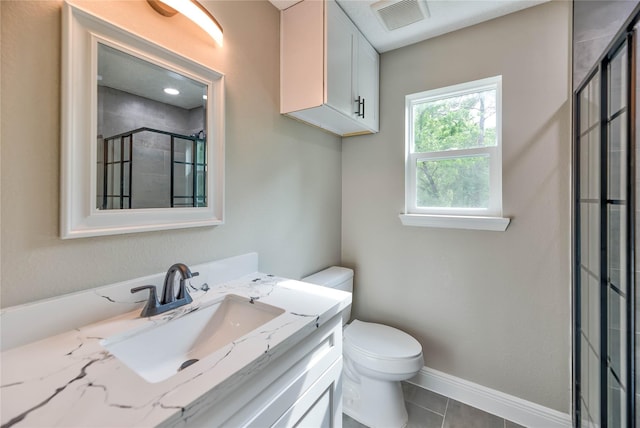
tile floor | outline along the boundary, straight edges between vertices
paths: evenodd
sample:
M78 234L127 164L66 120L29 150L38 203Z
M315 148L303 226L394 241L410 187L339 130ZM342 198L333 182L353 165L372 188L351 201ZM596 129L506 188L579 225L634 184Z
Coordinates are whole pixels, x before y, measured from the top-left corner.
M522 428L520 425L440 395L408 383L402 383L403 391L409 419L407 428ZM343 414L343 428L361 428L366 427L349 417Z

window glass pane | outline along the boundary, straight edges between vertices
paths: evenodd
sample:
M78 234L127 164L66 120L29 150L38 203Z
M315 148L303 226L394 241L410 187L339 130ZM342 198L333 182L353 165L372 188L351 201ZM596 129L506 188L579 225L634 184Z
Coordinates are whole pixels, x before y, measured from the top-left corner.
M588 412L589 392L589 359L590 349L587 341L584 335L581 335L581 341L580 339L581 346L580 359L581 357L580 371L581 397L582 413L583 411L582 420L584 421L588 419L584 415Z
M193 203L193 199L188 197L175 197L174 200L174 207L187 207L194 206Z
M116 139L115 141L114 139L113 152L113 159L116 163L122 160L121 153L121 147L123 139Z
M608 205L608 249L607 253L608 259L608 281L624 293L627 293L627 287L625 275L627 271L627 224L626 207L621 205Z
M588 199L590 186L589 175L590 170L589 167L589 133L578 137L577 140L580 161L579 170L580 177L579 177L580 199Z
M627 115L626 112L618 116L609 123L609 140L608 144L609 158L609 198L612 199L622 200L626 199L626 194L627 166L626 162L627 158L627 135L626 128Z
M580 210L579 214L580 218L580 227L579 231L580 247L580 262L582 266L589 268L594 271L597 271L597 266L590 266L590 260L589 256L590 252L589 243L590 232L589 227L590 227L589 216L590 211L589 208L590 204L582 202L580 205Z
M193 163L193 141L179 138L174 138L174 161L178 162Z
M599 278L600 276L600 205L596 203L588 203L589 214L588 218L589 224L588 228L589 232L589 244L588 265L591 272ZM583 260L588 255L582 255Z
M627 225L626 206L622 205L608 205L608 233L609 245L607 250L609 275L608 274L609 282L623 293L627 294L627 280L625 275L627 271Z
M580 313L581 311L580 326L583 333L587 338L589 335L589 308L590 310L589 301L590 294L589 291L589 280L590 276L588 270L581 266L580 273L580 290L581 298Z
M113 151L115 149L113 149L116 140L108 140L107 147L106 146L107 154L107 162L113 162L114 158Z
M626 322L626 299L620 295L613 289L609 289L609 313L608 358L610 369L618 379L622 387L626 386L626 355L627 357L626 340L627 329Z
M121 192L121 186L120 163L117 163L113 165L113 184L112 182L113 189L111 193L114 195L116 195L120 196Z
M191 165L176 163L174 166L174 198L183 197L192 197L194 193L193 186L193 168Z
M589 105L588 109L589 113L589 121L588 126L590 127L596 124L600 119L600 75L596 74L592 80L589 85L589 93L588 97L589 101Z
M133 137L132 135L127 137L123 138L123 142L124 146L123 148L124 152L122 154L122 159L126 161L129 160L130 150L131 152L130 147L132 143Z
M600 199L600 129L597 127L591 130L589 134L589 143L588 141L589 149L589 186L588 197L591 199Z
M416 166L416 205L421 208L440 207L465 208L488 208L490 192L489 171L489 156L473 156L432 160L418 159Z
M608 399L608 427L623 427L627 426L626 419L626 398L625 389L620 384L613 373L609 372L608 375L609 390Z
M414 152L430 152L492 146L497 146L496 129L496 89L484 91L413 104L413 110Z
M599 356L600 352L600 337L601 339L600 330L600 300L601 296L600 283L598 279L590 275L589 278L589 316L588 335L588 339L593 349L594 355Z
M589 387L587 405L588 403L589 414L594 421L599 421L600 417L600 358L593 352L593 348L589 347L588 350L589 366L588 370L589 374Z
M579 133L582 134L588 130L589 126L589 105L590 85L593 83L589 82L580 93L579 101L580 115L580 128Z
M626 87L627 73L627 50L625 44L612 60L609 66L609 92L610 96L609 103L609 116L613 115L621 109L626 106L626 96L627 92Z
M107 168L107 193L108 195L112 195L114 194L113 185L114 169L114 165L112 164L108 164L106 168Z
M203 140L199 140L196 144L197 153L196 162L201 164L205 164L206 162L206 157L205 159L206 152L205 148L206 150L205 144Z
M206 186L206 172L204 166L196 166L196 188L194 192L196 199L196 206L205 206Z
M123 184L123 195L128 196L129 196L130 184L129 164L127 161L124 166L123 173L123 180L122 178Z

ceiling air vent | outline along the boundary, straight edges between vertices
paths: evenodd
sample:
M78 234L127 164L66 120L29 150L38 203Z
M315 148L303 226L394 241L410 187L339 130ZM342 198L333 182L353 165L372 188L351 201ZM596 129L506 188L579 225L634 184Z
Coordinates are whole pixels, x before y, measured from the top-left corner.
M387 30L391 31L423 20L429 17L429 12L427 6L426 1L422 0L381 0L371 5L371 8L378 17Z

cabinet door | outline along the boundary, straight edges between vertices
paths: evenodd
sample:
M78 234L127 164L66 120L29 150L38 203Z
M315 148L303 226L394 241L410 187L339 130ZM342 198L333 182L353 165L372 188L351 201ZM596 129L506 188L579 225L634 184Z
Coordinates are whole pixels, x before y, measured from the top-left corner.
M360 97L361 104L359 108L359 114L358 118L367 128L376 133L379 129L379 55L363 36L358 34L357 59L354 85L356 85L357 91L354 98Z
M302 393L300 397L280 418L271 428L277 428L298 427L303 428L307 427L328 428L338 427L342 425L342 360L335 363L308 389Z
M352 78L354 71L354 46L357 42L357 29L334 0L328 0L326 4L326 21L325 25L326 31L326 78L327 104L351 118L354 114Z

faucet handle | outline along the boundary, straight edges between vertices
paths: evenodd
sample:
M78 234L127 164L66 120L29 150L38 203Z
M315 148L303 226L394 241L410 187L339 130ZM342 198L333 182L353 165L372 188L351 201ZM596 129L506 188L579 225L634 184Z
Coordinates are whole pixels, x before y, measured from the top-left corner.
M179 289L177 297L178 300L184 301L185 304L191 303L192 299L188 291L186 284L187 280L191 278L199 275L199 272L194 272L190 276L186 278L182 278L180 281Z
M183 264L181 264L182 266L180 270L182 275L182 279L189 279L193 277L199 276L199 272L192 272L189 267Z
M159 304L157 297L157 288L153 285L146 285L144 286L135 287L130 290L131 294L138 292L148 289L149 291L148 301L147 302L141 313L141 317L149 317L158 314Z

